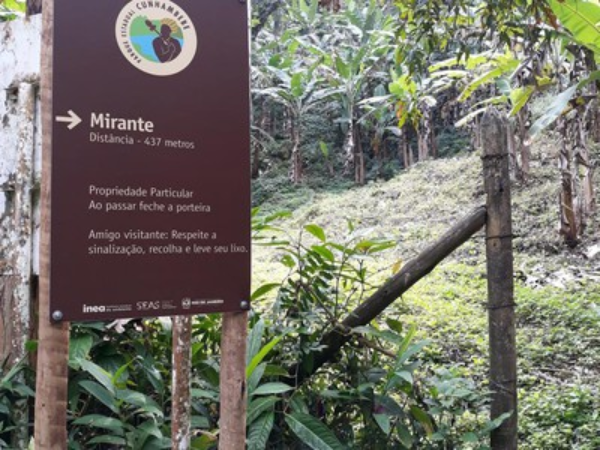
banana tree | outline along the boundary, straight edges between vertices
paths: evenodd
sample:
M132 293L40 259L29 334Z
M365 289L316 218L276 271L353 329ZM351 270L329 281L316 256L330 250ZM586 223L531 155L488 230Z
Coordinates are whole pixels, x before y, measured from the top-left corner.
M384 158L387 158L385 141L387 132L390 132L398 137L397 128L392 126L396 117L393 103L390 100L392 96L386 95L386 86L380 85L375 88L373 97L362 100L359 104L361 115L357 123L370 131L370 147L374 156L377 161L377 169L379 176L383 176L383 164Z
M414 163L414 158L408 137L411 128L416 134L418 148L418 161L425 160L436 154L436 144L433 123L433 110L437 104L436 95L451 86L445 81L435 80L431 78L418 80L406 73L400 76L392 73L393 79L388 88L391 95L396 105L396 113L398 120L398 127L401 143L405 169L409 167Z
M600 73L597 69L597 64L600 60L600 0L551 0L550 5L555 16L569 33L565 38L581 46L574 49L570 45L570 52L574 58L572 66L573 70L571 78L576 80L574 84L562 90L548 109L533 125L531 129L532 137L557 120L562 139L562 143L559 154L559 165L561 172L561 185L560 204L561 218L560 229L568 245L575 246L579 241L586 226L596 209L593 178L594 168L589 151L586 122L591 121L597 128L600 124L599 101ZM552 23L554 27L560 30L558 23ZM590 94L585 94L586 88Z
M290 117L292 148L290 154L291 161L290 178L294 184L299 184L303 178L302 137L302 131L301 122L303 117L322 102L336 94L336 90L322 87L322 81L315 75L315 67L309 68L297 64L289 68L281 68L271 67L270 69L276 79L277 86L261 89L254 89L254 93L260 96L267 96L284 107Z
M341 117L337 120L346 128L343 148L346 174L353 170L356 184L365 184L365 155L360 140L360 113L358 105L366 97L367 87L373 83L380 84L388 77L384 69L391 53L394 31L394 21L376 1L372 0L365 6L353 1L349 1L343 14L338 17L338 24L344 25L338 29L334 54L324 60L328 63L326 75L328 82L337 91L336 98L340 104Z

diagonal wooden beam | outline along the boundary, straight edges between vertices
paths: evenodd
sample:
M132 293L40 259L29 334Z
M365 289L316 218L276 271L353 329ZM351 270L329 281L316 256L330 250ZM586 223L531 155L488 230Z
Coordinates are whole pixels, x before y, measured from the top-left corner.
M418 281L432 271L438 264L485 226L487 214L485 207L478 207L427 248L419 255L407 263L403 268L353 311L336 327L325 334L320 341L318 347L322 349L309 354L300 362L291 368L290 373L296 379L298 386L309 378L328 362L332 361L343 346L349 341L351 336L349 332L353 328L366 325L376 318L390 305Z

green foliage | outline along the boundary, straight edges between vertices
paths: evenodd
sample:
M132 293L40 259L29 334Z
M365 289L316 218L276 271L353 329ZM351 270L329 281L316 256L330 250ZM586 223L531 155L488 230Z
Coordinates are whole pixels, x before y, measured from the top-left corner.
M596 0L549 0L553 11L559 19L564 27L568 29L578 43L589 48L596 54L596 58L600 61L600 3Z
M21 17L25 15L27 3L26 0L4 0L0 2L0 22L12 20Z
M531 450L543 448L550 448L558 450L592 450L600 447L600 437L598 433L598 426L600 422L600 403L598 399L598 393L585 386L575 385L559 386L543 385L520 399L521 407L524 412L520 432L522 439L520 447L526 450Z
M487 39L494 38L506 45L521 43L529 45L538 41L544 36L544 28L531 25L542 23L548 16L549 9L546 1L529 2L517 0L501 0L493 2L481 2L477 0L455 0L444 2L433 0L394 0L400 12L401 25L399 35L398 59L404 62L411 73L419 75L426 72L427 64L440 53L455 53L460 61L463 57L467 58Z
M28 429L28 424L17 412L23 408L34 395L33 391L29 386L30 379L25 358L8 367L8 359L2 362L0 373L0 448L10 447L12 436L16 433L22 434L23 429Z
M169 395L166 368L168 361L154 360L159 351L164 351L169 342L167 330L158 328L158 323L147 322L143 325L154 340L148 341L134 329L128 326L121 333L115 331L112 342L103 340L98 332L99 324L80 325L72 331L69 365L71 369L69 392L69 406L71 417L69 429L70 449L88 449L101 448L105 443L133 449L170 448L169 429L165 421L165 408ZM155 346L149 353L147 343Z
M460 376L457 372L442 371L427 377L420 361L428 341L415 341L417 327L405 329L401 321L389 318L384 325L374 322L369 326L354 329L352 342L328 370L313 377L301 389L292 389L291 384L268 380L258 388L256 383L249 384L251 399L249 416L252 422L250 433L262 447L267 429L271 429L271 441L276 440L270 416L277 405L283 402L284 420L291 433L284 439L291 444L293 435L311 448L319 449L342 448L345 443L353 447L368 445L385 445L390 448L440 448L467 441L472 448L483 448L490 431L501 423L504 417L493 423L487 422L489 393L480 390L472 380ZM321 227L313 223L305 225L298 239L283 235L273 216L267 216L261 230L276 234L270 238L263 234L259 241L278 252L281 264L289 270L277 294L272 311L264 312L253 328L249 348L252 355L249 370L260 371L265 366L256 359L265 354L272 355L280 366L288 367L298 361L302 361L300 370L310 370L313 353L318 350L320 336L359 303L370 287L368 261L374 256L395 245L391 240L369 238L370 231L349 222L344 240L336 241ZM258 337L264 333L275 337L259 341L265 343L261 351ZM273 292L269 285L263 289L258 287L257 292ZM279 377L288 378L284 370ZM284 394L279 400L273 395Z

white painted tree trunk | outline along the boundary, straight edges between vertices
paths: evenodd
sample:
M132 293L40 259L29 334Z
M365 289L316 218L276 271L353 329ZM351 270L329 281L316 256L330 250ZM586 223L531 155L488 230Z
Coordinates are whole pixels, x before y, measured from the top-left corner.
M37 17L32 19L0 24L0 288L2 302L0 328L1 357L9 357L14 361L24 356L24 344L29 332L31 284L32 275L37 273L38 265L36 248L39 230L39 217L37 209L37 199L39 195L39 181L41 165L39 138L39 103L37 91L39 68L40 38L41 20ZM11 333L11 329L20 330L20 333Z
M0 24L0 362L7 360L10 366L27 356L25 348L26 343L32 336L31 314L32 306L33 280L38 270L37 248L39 240L39 183L41 168L40 124L38 86L40 61L40 50L41 16L29 19ZM12 445L16 448L28 448L28 429L24 425L15 433ZM26 425L28 421L27 402L21 405L15 405L13 411L15 422Z

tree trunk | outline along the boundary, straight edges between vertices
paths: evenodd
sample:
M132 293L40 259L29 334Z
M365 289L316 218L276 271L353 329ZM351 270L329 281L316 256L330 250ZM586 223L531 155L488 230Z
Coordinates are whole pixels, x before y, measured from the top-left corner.
M355 164L355 142L354 123L351 119L348 130L346 134L344 145L344 156L345 160L344 165L344 174L349 175L354 168Z
M260 163L261 143L259 139L255 139L252 145L253 147L253 152L251 173L252 179L257 179L260 174ZM269 120L270 110L266 101L263 101L260 107L260 118L258 126L261 131L266 133Z
M292 130L293 142L293 147L291 155L292 163L291 172L292 170L291 176L292 182L296 185L301 184L303 176L302 158L300 146L301 140L298 120L291 123Z
M27 4L26 13L29 16L39 14L42 12L42 6L43 0L27 0Z
M530 172L531 151L529 141L527 124L529 112L527 106L524 106L519 112L516 117L519 140L520 169L517 173L519 179L524 182L527 182Z
M356 138L355 153L354 157L355 175L355 183L358 185L365 185L365 168L364 155L359 128L357 124L355 130Z
M596 97L590 103L589 107L590 109L590 117L589 121L590 127L590 137L594 142L599 143L600 141L600 101L598 97L600 93L600 80L596 79L595 82L590 84L588 88L593 97ZM596 62L596 54L588 48L584 50L586 66L589 74L598 70L598 66Z
M481 134L479 118L475 118L472 125L471 126L471 143L474 150L477 150L481 148Z
M252 27L252 38L256 38L260 31L264 28L267 23L269 19L277 10L283 3L279 0L255 0L253 3L253 13L254 24ZM42 0L35 0L40 1Z
M410 146L405 130L402 130L402 135L400 139L400 145L401 153L404 169L407 169L411 167L413 162L412 157Z
M579 177L578 184L581 191L578 196L579 200L578 208L581 214L580 221L580 234L583 234L587 226L595 213L596 207L593 178L594 170L594 166L591 160L588 143L588 134L586 124L586 115L584 110L587 106L579 106L579 114L575 124L576 129L574 159L576 177Z
M418 155L418 161L423 161L427 159L428 151L425 136L423 136L423 133L419 126L416 130L417 137Z
M382 136L377 132L371 142L373 154L376 160L377 166L377 173L380 178L383 172L383 160L384 156L381 148L385 148L382 142Z
M319 0L319 5L323 8L327 9L329 11L338 12L341 8L341 0Z
M565 242L569 247L573 248L579 243L579 213L575 197L576 193L575 188L572 160L572 149L569 140L568 124L566 119L560 119L560 125L562 136L559 157L559 165L561 177L561 191L559 201L559 206L561 219L560 232L564 236Z
M435 159L436 158L438 157L438 146L435 131L433 114L431 114L430 117L429 127L430 133L430 140L429 144L431 151L431 157Z
M417 127L418 144L419 156L419 161L424 161L430 158L432 154L432 150L431 146L432 140L432 134L431 111L429 107L425 106L422 111L423 116L420 121Z
M20 83L18 90L18 103L16 115L19 121L17 147L17 170L15 174L12 196L12 231L7 237L12 241L12 254L9 260L12 274L6 277L7 285L3 288L0 280L0 292L5 289L6 297L2 296L2 319L6 324L5 331L10 331L6 337L10 354L9 365L26 358L27 354L25 346L31 335L31 314L30 310L32 275L34 207L33 201L34 165L34 131L36 103L36 87L29 83ZM13 443L16 448L25 448L28 444L28 404L26 402L12 408L16 423L23 424L23 428L15 430Z

